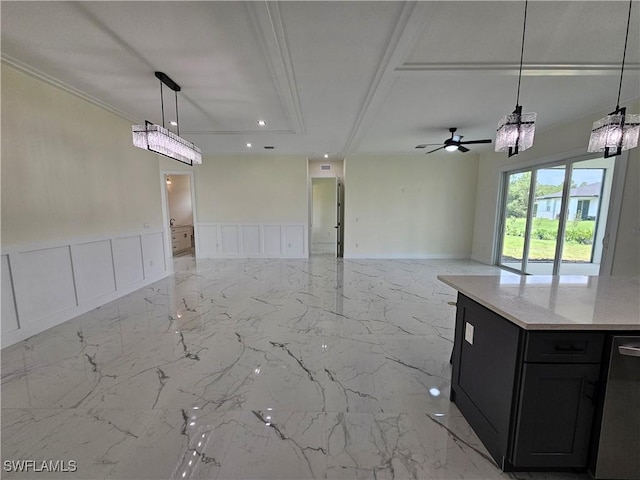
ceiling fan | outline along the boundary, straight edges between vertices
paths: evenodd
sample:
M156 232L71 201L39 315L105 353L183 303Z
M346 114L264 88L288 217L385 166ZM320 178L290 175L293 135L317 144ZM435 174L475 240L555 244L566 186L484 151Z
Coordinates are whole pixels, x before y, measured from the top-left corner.
M414 147L417 149L421 149L431 145L441 145L439 148L426 152L426 154L432 153L439 150L444 149L451 152L456 151L456 150L464 153L470 150L463 145L476 144L482 144L491 143L492 139L462 141L463 136L455 134L457 128L452 128L448 128L451 133L451 137L444 140L443 144L421 144Z

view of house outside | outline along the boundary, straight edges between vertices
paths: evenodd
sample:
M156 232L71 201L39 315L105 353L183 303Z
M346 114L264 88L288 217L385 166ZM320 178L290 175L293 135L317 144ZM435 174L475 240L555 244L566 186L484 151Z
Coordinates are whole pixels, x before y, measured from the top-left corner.
M592 261L596 224L605 170L600 168L586 168L572 170L571 187L566 215L565 239L562 258L562 262L581 262L588 263ZM557 246L565 171L564 166L536 170L534 200L528 259L529 262L548 262L553 263ZM502 263L522 261L523 256L527 213L529 209L529 196L531 185L531 172L509 174L505 213L505 228L502 249Z

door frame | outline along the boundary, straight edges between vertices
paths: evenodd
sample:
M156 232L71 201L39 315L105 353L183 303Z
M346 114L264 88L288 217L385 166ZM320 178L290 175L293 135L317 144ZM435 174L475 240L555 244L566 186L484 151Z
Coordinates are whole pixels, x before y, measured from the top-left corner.
M173 273L173 256L171 242L171 234L169 218L168 197L167 193L166 176L188 175L190 182L190 190L192 206L192 218L194 229L195 256L198 257L198 230L197 225L195 185L193 171L187 170L160 170L161 198L163 222L163 232L165 251L166 263Z
M313 219L314 206L313 197L313 181L316 179L321 179L325 180L328 179L333 180L334 184L335 200L336 223L340 223L340 206L339 204L341 200L338 189L341 188L342 182L341 178L337 176L309 176L309 215L308 250L310 256L312 253L312 241ZM335 233L334 242L334 248L333 252L336 257L338 257L340 252L339 244L340 240L340 233L341 229L337 228Z
M535 186L535 173L537 169L552 167L562 165L566 166L565 187L563 193L563 200L568 200L569 192L569 186L573 164L583 161L601 158L603 154L597 153L569 152L542 159L504 166L500 171L499 194L498 207L496 213L496 225L493 248L493 264L503 269L526 275L527 245L528 232L525 232L525 247L523 254L522 271L515 270L509 267L501 265L502 246L505 226L504 215L507 193L507 178L509 174L531 171L533 181L532 185ZM603 238L603 246L600 264L599 275L611 275L625 182L629 152L625 151L615 157L609 207L606 223L603 227L605 231ZM564 231L560 232L560 227L557 235L563 235L557 239L556 253L561 250L564 239ZM568 201L563 201L562 214L566 213ZM560 264L554 261L554 271L556 275ZM534 189L530 189L529 196L531 202ZM532 215L531 205L527 212L528 216ZM528 226L531 221L527 221Z

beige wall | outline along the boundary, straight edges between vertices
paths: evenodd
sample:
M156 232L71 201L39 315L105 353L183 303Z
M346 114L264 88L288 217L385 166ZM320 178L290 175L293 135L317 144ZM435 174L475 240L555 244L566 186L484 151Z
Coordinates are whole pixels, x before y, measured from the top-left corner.
M203 158L203 164L194 167L197 218L199 223L245 223L280 224L291 223L306 224L308 212L307 179L307 158L299 156L208 156Z
M586 150L593 122L609 112L603 111L575 120L568 124L557 126L550 130L537 132L532 148L508 159L506 154L491 153L482 155L479 163L477 193L475 211L472 258L485 263L492 263L492 248L495 238L500 178L503 171L547 163L551 161L588 155ZM640 274L640 200L638 192L640 188L639 148L629 150L628 169L623 194L623 198L612 272L615 275ZM640 103L627 105L628 111L636 113L640 109Z
M1 146L2 232L2 247L6 246L95 235L109 235L142 230L146 222L150 228L162 227L162 219L157 155L132 147L131 123L83 100L2 64L2 142Z
M629 155L624 193L621 210L612 270L612 275L640 275L640 147L629 151ZM637 113L640 109L637 104L632 112Z
M343 160L332 160L329 159L325 160L313 160L309 161L309 177L343 177ZM327 171L328 170L322 170L322 165L329 165L331 169Z
M465 257L470 255L478 163L477 156L470 154L443 154L391 156L376 155L350 156L345 161L346 204L345 217L345 257L410 258L437 256Z

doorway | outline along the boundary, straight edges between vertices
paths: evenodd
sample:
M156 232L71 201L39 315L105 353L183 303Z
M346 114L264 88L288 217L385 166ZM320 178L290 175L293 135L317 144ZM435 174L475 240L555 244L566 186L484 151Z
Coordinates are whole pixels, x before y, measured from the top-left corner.
M165 223L168 227L169 233L168 237L171 256L175 257L182 256L195 256L194 207L194 198L192 185L193 177L190 172L165 172L163 176L165 202Z
M344 221L344 183L342 177L343 161L339 160L318 162L309 160L309 233L308 238L310 255L329 255L339 258L343 257Z
M342 211L341 207L342 183L340 178L311 178L312 194L311 243L310 254L332 254L338 257L342 257Z

